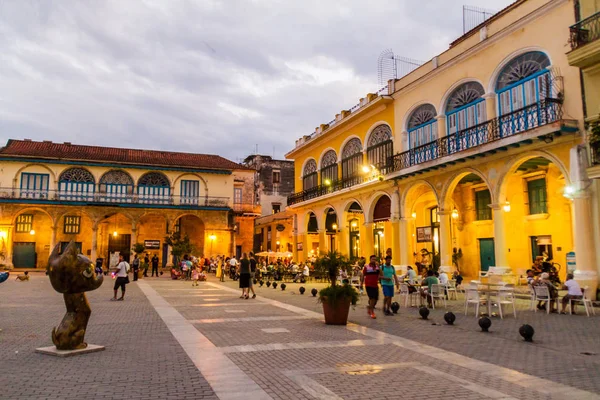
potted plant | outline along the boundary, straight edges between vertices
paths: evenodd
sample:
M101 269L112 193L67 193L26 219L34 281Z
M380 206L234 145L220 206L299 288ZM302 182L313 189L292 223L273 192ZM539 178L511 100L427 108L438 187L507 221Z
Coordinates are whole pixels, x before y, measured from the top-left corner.
M595 122L590 125L589 132L588 140L589 144L592 154L592 158L594 165L600 162L600 122Z
M337 285L337 281L338 273L340 268L348 269L350 263L346 257L335 251L331 251L318 258L315 262L317 268L327 273L330 282L330 286L320 290L318 301L322 304L326 324L333 325L346 325L348 316L350 305L356 305L359 296L355 289L348 284Z

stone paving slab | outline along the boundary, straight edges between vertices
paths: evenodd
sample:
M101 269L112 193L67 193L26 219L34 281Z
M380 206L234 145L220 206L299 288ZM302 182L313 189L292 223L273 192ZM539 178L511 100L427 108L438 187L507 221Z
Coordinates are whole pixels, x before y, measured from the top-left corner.
M106 351L69 358L58 358L35 353L35 348L52 345L50 335L52 328L59 324L65 312L62 296L51 288L48 278L42 274L32 274L30 282L15 282L10 280L0 285L0 357L2 390L0 398L7 399L217 399L214 392L150 305L135 283L128 285L125 302L111 302L113 281L108 278L98 290L87 293L92 312L86 336L87 342L106 346Z

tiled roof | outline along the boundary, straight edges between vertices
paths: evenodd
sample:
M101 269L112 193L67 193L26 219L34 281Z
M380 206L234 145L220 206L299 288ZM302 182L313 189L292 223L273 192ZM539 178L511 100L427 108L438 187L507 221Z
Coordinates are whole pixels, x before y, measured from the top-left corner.
M151 166L174 167L194 169L243 170L248 168L217 155L173 152L149 150L119 148L81 145L66 143L54 143L50 141L39 142L28 140L20 140L10 139L5 147L0 148L0 156L27 158L39 158L51 160L82 161L97 163L112 163L142 166Z

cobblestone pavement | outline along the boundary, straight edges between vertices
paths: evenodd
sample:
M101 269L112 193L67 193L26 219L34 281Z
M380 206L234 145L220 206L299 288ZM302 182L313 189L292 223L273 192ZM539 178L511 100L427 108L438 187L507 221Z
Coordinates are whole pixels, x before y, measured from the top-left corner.
M59 359L34 353L36 347L50 345L50 329L59 323L64 311L61 297L52 291L46 277L36 276L29 283L7 282L1 285L0 332L0 382L5 389L0 398L173 398L268 399L443 399L600 399L600 343L598 339L598 317L551 315L526 311L527 303L518 304L518 318L494 319L490 334L481 333L472 311L466 318L461 302L454 301L447 307L458 315L455 327L443 323L443 310L433 310L428 321L420 320L416 308L402 308L397 316L384 317L379 309L376 321L367 317L363 302L350 312L350 324L346 327L323 325L321 307L309 293L313 287L320 288L323 284L306 284L307 293L299 295L300 284L288 284L286 290L256 287L258 299L240 300L236 282L219 283L214 279L192 288L190 283L166 278L148 279L129 285L126 302L110 302L112 281L88 295L93 311L86 338L88 342L107 346L106 351L67 359ZM535 343L525 343L518 337L518 326L527 322L536 328Z
M98 290L87 293L92 312L86 337L88 343L106 346L106 351L66 358L59 358L35 353L35 348L53 345L50 336L53 327L58 326L65 312L62 296L54 291L45 275L32 272L30 282L15 282L12 278L0 285L0 379L0 399L217 399L214 392L178 343L135 283L127 286L126 302L111 302L113 281L108 278Z

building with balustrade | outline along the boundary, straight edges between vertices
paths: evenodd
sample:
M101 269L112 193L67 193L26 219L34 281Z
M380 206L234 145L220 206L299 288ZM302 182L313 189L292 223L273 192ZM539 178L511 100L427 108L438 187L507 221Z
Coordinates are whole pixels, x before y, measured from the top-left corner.
M584 164L579 156L584 139L579 70L568 63L565 46L569 41L569 28L575 21L572 0L522 0L517 1L453 42L447 50L376 93L370 93L351 109L341 111L332 122L320 125L312 134L300 138L286 157L295 161L297 192L288 198L288 209L294 214L294 253L300 261L333 248L352 257L392 254L393 263L401 268L418 263L424 265L459 266L463 274L474 277L492 267L518 279L538 256L559 262L564 280L567 253L576 252L576 269L595 287L597 266L594 247L588 234L592 229L589 200L570 195L579 183Z
M254 171L219 156L211 155L74 145L70 143L39 142L28 140L9 140L5 147L0 149L0 241L5 264L17 267L45 267L49 254L57 243L63 248L72 240L76 242L83 253L92 259L103 258L106 266L111 254L119 252L128 256L134 243L144 243L149 253L158 255L164 267L169 261L170 250L165 241L166 236L177 231L189 236L197 255L210 256L252 250L253 219L244 223L247 213L260 215L254 204ZM247 230L249 240L236 238Z

